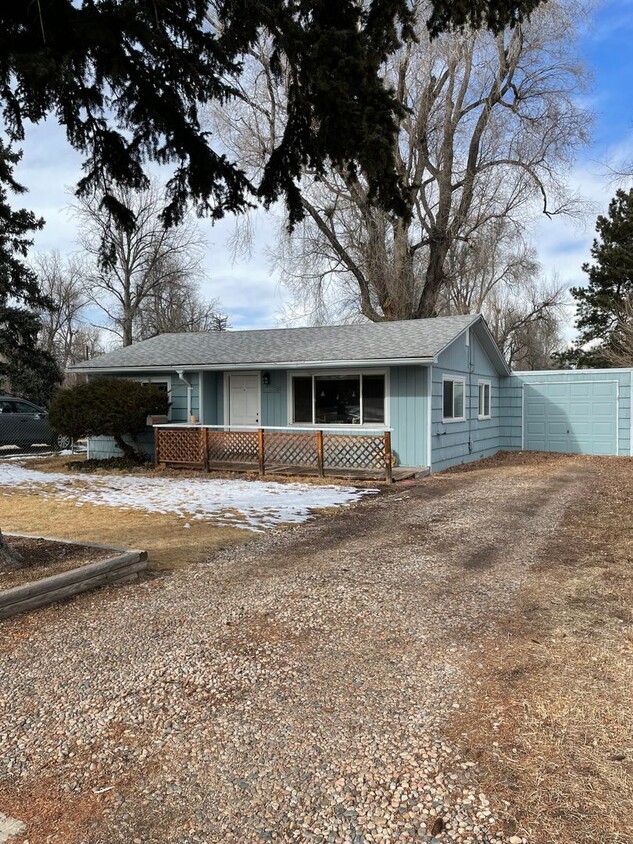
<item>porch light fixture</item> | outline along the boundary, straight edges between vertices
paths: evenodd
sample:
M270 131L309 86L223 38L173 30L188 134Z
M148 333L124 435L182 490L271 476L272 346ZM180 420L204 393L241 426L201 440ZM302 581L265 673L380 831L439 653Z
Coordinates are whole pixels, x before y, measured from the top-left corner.
M265 371L262 375L262 382L264 386L269 386L270 382L270 373Z

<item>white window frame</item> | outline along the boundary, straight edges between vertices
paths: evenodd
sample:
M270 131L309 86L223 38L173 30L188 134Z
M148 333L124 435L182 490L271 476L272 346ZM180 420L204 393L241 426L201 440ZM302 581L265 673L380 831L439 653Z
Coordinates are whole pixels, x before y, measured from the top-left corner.
M443 375L442 380L442 419L443 423L447 424L466 421L467 405L467 395L465 387L465 378L460 376L448 375ZM461 383L463 390L463 416L444 417L444 384L448 381L455 383ZM453 414L455 409L455 400L454 389L453 392Z
M491 381L487 380L479 380L478 383L478 420L488 420L492 418L492 394ZM482 386L484 389L484 394L486 386L488 390L488 408L489 412L486 414L481 412L482 408L481 397L481 392ZM485 406L485 400L484 402L484 408Z
M168 387L167 394L169 403L167 417L170 422L172 418L172 378L169 374L164 376L156 376L140 377L137 379L141 384L162 383L166 383Z
M350 429L389 429L389 369L374 370L370 369L356 370L323 370L293 370L288 372L287 391L287 415L289 427L304 428L313 428L317 429L334 427ZM347 423L315 423L315 378L321 376L342 376L357 377L361 380L359 402L361 420L363 416L363 401L362 378L364 376L382 376L384 380L384 422L365 422L361 424ZM292 379L298 377L310 377L312 381L312 422L294 422L294 395Z

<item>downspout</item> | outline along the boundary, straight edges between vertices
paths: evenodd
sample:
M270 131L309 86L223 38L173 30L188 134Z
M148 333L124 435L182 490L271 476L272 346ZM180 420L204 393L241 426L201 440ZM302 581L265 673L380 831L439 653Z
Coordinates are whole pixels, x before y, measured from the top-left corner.
M184 370L177 370L177 374L181 382L185 384L187 388L187 423L191 422L192 412L192 396L193 388L191 382L187 380L184 376Z

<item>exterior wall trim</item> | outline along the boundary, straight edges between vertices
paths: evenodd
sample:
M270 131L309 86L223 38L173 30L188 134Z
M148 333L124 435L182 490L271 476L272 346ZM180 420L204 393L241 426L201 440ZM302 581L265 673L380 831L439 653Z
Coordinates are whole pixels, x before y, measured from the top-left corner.
M432 449L432 412L433 390L433 365L427 367L427 427L427 442L426 446L427 464L431 473L433 472Z
M450 424L464 422L468 420L468 412L469 408L467 399L466 382L465 374L461 375L444 374L442 376L442 385L446 381L461 382L463 386L463 405L464 415L460 417L445 418L443 414L443 394L442 397L442 424Z
M594 368L572 369L544 370L533 370L517 371L511 372L509 377L518 377L518 378L537 375L580 374L591 374L598 373L602 374L619 373L625 373L630 372L633 378L633 368L627 367L614 367L612 368Z
M477 417L478 421L486 421L492 419L492 384L490 379L482 378L478 378L477 385ZM485 415L480 414L479 399L479 387L482 385L487 385L489 390L488 394L489 400L488 407L489 405L489 413Z
M205 423L204 422L204 382L203 375L202 371L198 371L198 418L201 424Z
M165 374L166 375L154 376L153 375L147 376L142 376L132 379L143 383L166 382L168 386L169 407L167 416L171 421L172 413L171 405L173 384L171 375Z

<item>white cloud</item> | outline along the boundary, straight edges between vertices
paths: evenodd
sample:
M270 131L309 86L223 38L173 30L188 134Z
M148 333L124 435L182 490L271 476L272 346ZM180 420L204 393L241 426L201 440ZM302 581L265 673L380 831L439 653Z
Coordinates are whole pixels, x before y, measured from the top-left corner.
M200 229L208 244L205 251L203 292L206 297L220 300L221 308L228 314L233 328L271 327L277 324L277 316L283 304L283 293L276 280L271 276L265 250L273 238L275 223L261 210L254 215L255 236L252 258L243 257L234 262L227 242L235 227L235 218L228 217L213 226L208 219L199 220ZM27 127L27 136L23 146L24 156L16 171L17 178L30 192L19 201L47 221L44 229L35 235L35 249L42 251L57 249L64 254L78 251L76 224L68 207L72 200L72 189L81 176L82 157L69 146L63 129L52 120L39 125Z
M200 220L200 228L206 240L203 292L208 298L220 300L221 307L229 315L232 328L261 328L279 325L279 316L289 297L271 272L267 248L275 243L278 222L261 209L251 215L254 229L252 256L240 256L235 262L227 242L236 227L234 218L228 217L213 226L209 220ZM582 285L586 279L581 267L590 257L596 213L604 213L617 186L607 166L615 168L633 159L633 135L630 131L600 151L593 150L585 155L569 173L570 187L595 204L584 225L560 218L537 217L530 230L546 275L556 274L568 286ZM36 248L42 250L59 249L63 254L78 250L75 223L67 208L72 198L68 192L81 176L81 156L69 146L62 128L52 120L40 125L28 128L23 160L17 170L17 177L30 191L20 202L46 219L46 227L35 238ZM566 332L569 337L573 334L574 308L569 306Z
M615 177L613 170L624 166L627 161L633 160L633 133L627 133L626 137L612 144L599 155L594 151L592 157L584 156L572 169L569 176L569 187L589 202L588 212L583 222L560 217L549 219L543 216L536 222L531 232L545 276L555 275L567 286L583 286L588 278L581 268L584 263L591 260L590 250L595 236L595 224L597 215L606 213L611 199L623 180ZM575 304L570 300L567 310L566 338L574 335Z

